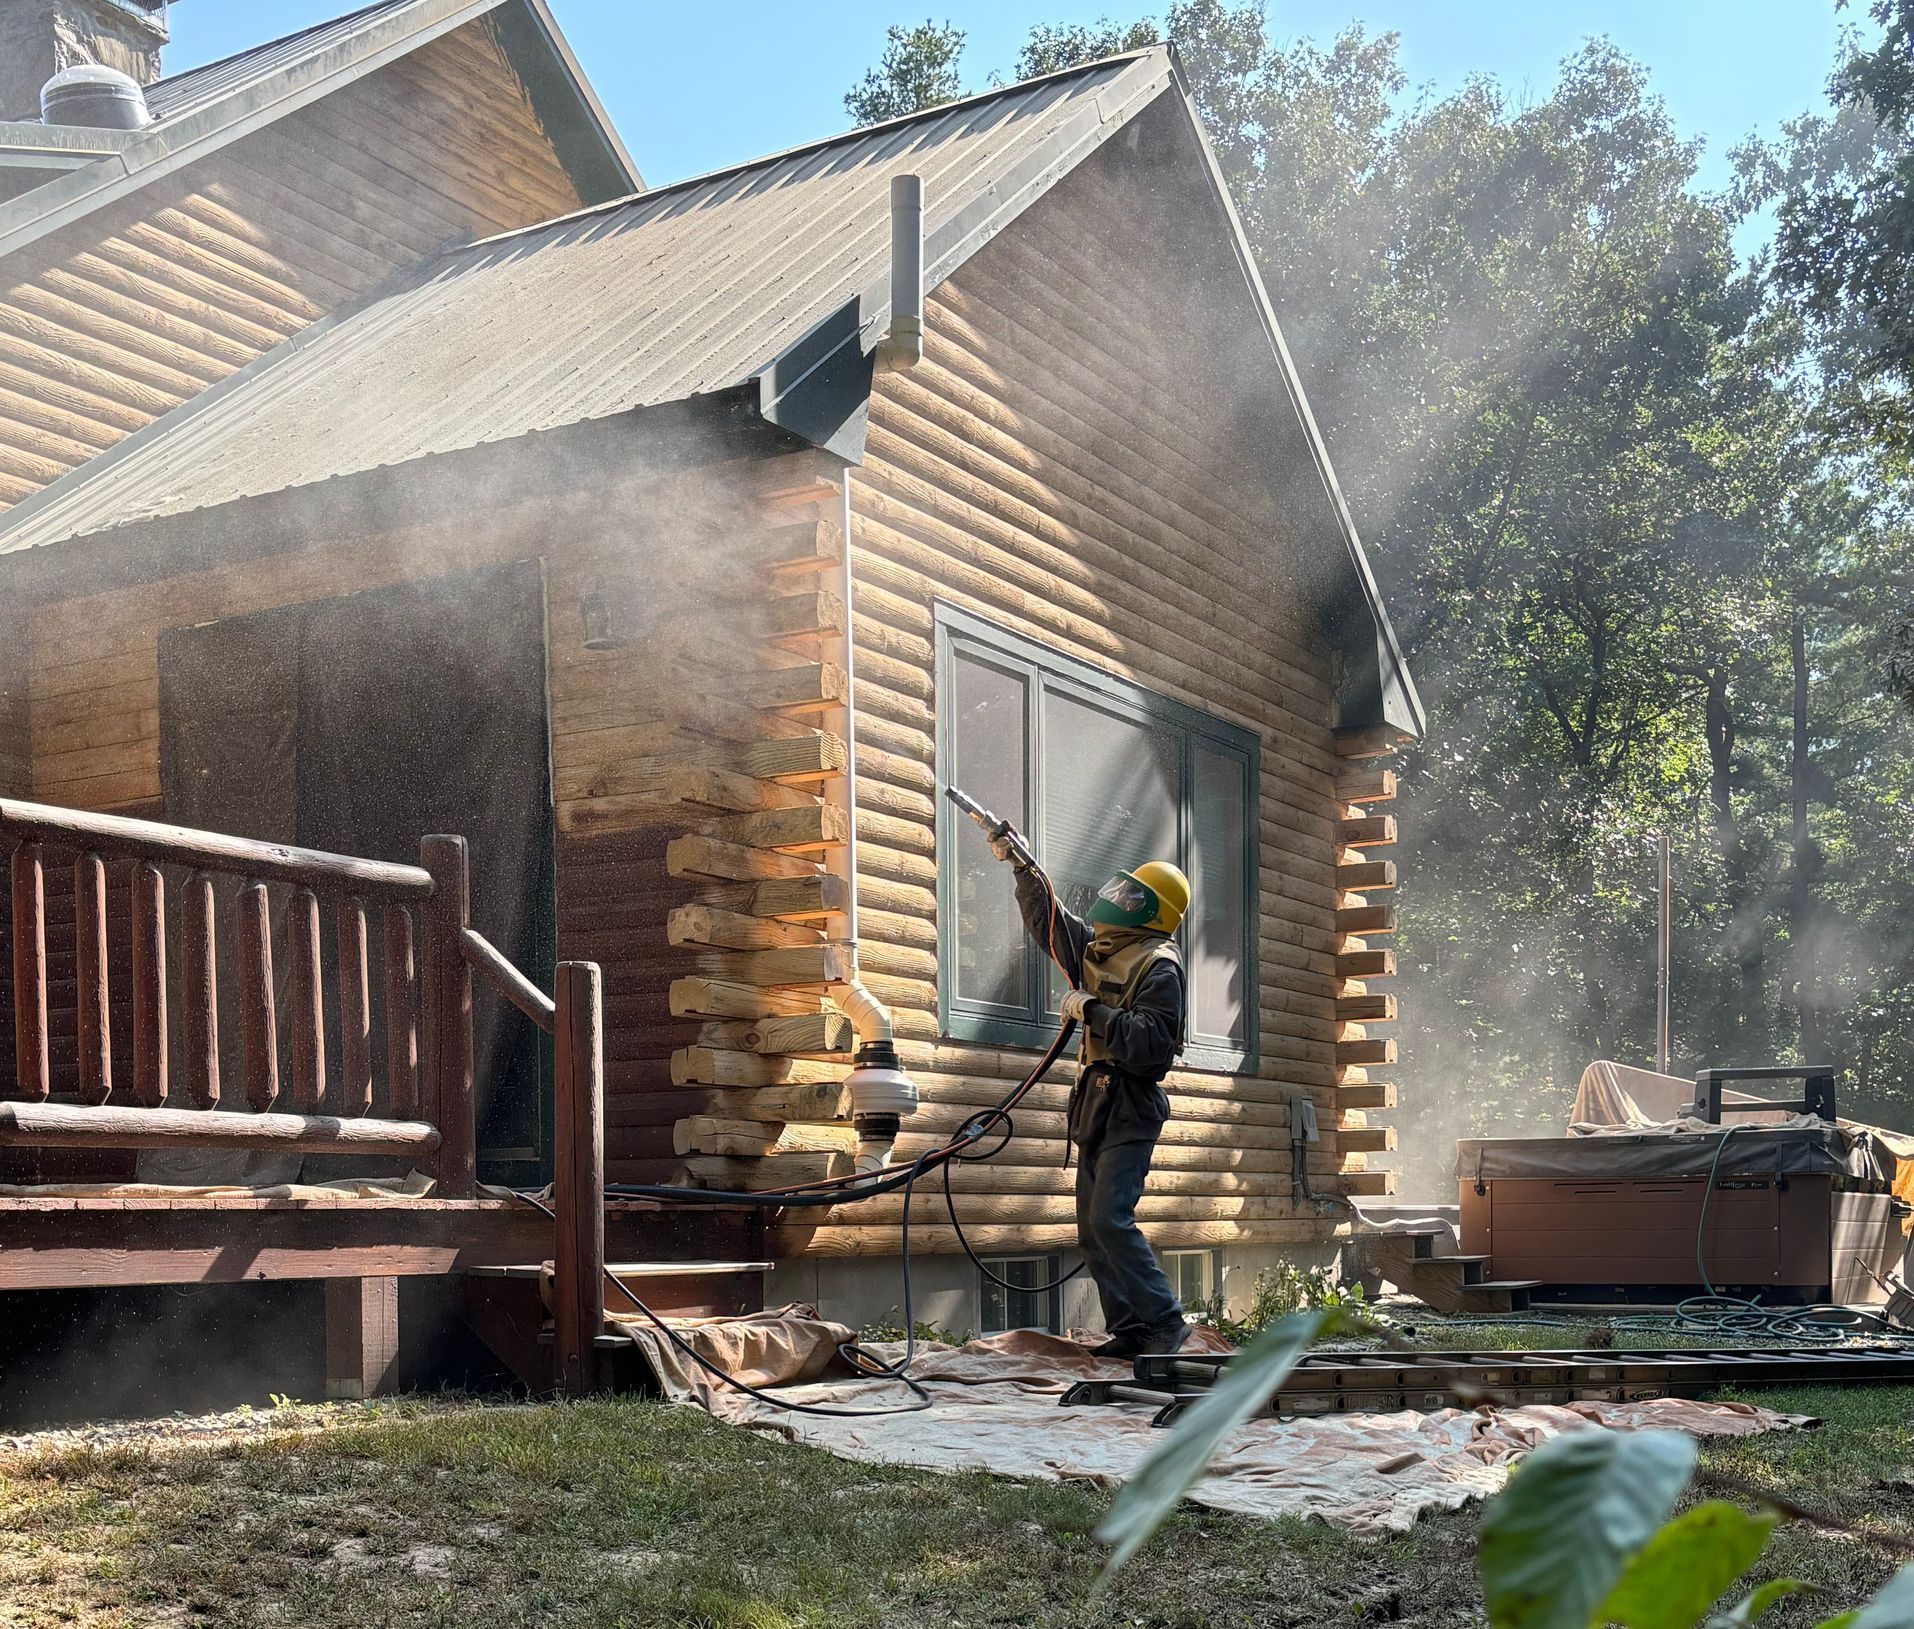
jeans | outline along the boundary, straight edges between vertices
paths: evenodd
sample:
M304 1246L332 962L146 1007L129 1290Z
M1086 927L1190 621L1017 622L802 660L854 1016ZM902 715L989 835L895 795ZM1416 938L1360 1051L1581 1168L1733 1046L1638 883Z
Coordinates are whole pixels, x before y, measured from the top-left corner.
M1135 1223L1135 1206L1143 1191L1154 1148L1154 1139L1084 1147L1078 1149L1076 1200L1079 1243L1099 1293L1106 1328L1112 1336L1143 1336L1181 1323L1182 1308L1150 1246Z

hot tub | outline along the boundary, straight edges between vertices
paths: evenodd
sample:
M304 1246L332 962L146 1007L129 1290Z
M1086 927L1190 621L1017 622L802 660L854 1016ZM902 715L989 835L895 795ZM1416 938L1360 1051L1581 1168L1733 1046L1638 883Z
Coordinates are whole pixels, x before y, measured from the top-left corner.
M1679 1299L1703 1289L1702 1265L1716 1290L1781 1303L1880 1303L1886 1297L1872 1275L1899 1264L1904 1241L1890 1186L1893 1168L1868 1135L1839 1124L1799 1118L1782 1125L1699 1126L1546 1138L1466 1140L1457 1144L1462 1252L1487 1257L1486 1278L1537 1281L1534 1299L1570 1301Z

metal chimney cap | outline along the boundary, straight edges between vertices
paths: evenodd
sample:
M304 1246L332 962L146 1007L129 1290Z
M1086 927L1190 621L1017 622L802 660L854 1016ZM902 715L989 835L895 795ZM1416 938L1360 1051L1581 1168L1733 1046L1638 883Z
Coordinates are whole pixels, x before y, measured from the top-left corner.
M153 122L142 86L128 74L101 64L78 64L61 71L47 82L40 93L43 124L129 130L140 129Z

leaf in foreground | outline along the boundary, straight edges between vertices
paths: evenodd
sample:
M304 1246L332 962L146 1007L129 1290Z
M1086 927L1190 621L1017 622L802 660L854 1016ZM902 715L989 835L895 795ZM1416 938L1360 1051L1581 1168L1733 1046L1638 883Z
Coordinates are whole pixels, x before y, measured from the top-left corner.
M1585 1629L1632 1560L1649 1543L1668 1516L1692 1472L1697 1450L1692 1439L1670 1432L1619 1433L1588 1428L1546 1441L1515 1471L1503 1492L1491 1503L1482 1525L1479 1564L1488 1616L1495 1629Z
M1692 1629L1713 1605L1759 1558L1778 1519L1774 1512L1750 1513L1731 1503L1713 1501L1698 1506L1664 1525L1628 1565L1601 1608L1600 1619L1636 1629Z
M1914 1629L1914 1564L1901 1569L1877 1594L1869 1603L1848 1619L1850 1629Z
M1709 1629L1744 1629L1780 1600L1808 1587L1800 1579L1782 1578L1765 1583L1746 1597L1728 1613L1718 1615L1710 1620Z
M1164 1441L1143 1460L1097 1529L1097 1536L1114 1547L1099 1582L1112 1578L1161 1524L1204 1471L1223 1439L1257 1412L1311 1344L1337 1325L1339 1313L1331 1309L1296 1313L1274 1322L1230 1363L1215 1383L1166 1435Z

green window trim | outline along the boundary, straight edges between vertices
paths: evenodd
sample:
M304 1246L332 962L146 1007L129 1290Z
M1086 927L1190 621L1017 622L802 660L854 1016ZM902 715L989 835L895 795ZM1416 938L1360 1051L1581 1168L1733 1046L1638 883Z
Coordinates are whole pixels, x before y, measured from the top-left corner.
M1176 859L1195 875L1190 860L1195 818L1195 750L1241 762L1243 774L1241 878L1242 992L1240 1034L1202 1034L1193 1027L1198 992L1191 988L1192 1032L1181 1057L1184 1068L1231 1073L1250 1072L1257 1065L1260 986L1257 949L1260 752L1256 734L940 602L935 605L936 691L936 768L940 785L952 784L957 659L1013 677L1023 686L1022 777L1030 805L1027 834L1043 861L1045 822L1043 699L1047 692L1173 736L1182 750ZM938 798L936 820L940 1032L948 1039L1038 1051L1053 1039L1058 1023L1050 970L1026 935L1022 999L995 1003L957 996L957 908L959 866L985 852L983 836L947 799ZM1001 882L1007 898L1013 883L1005 867Z

